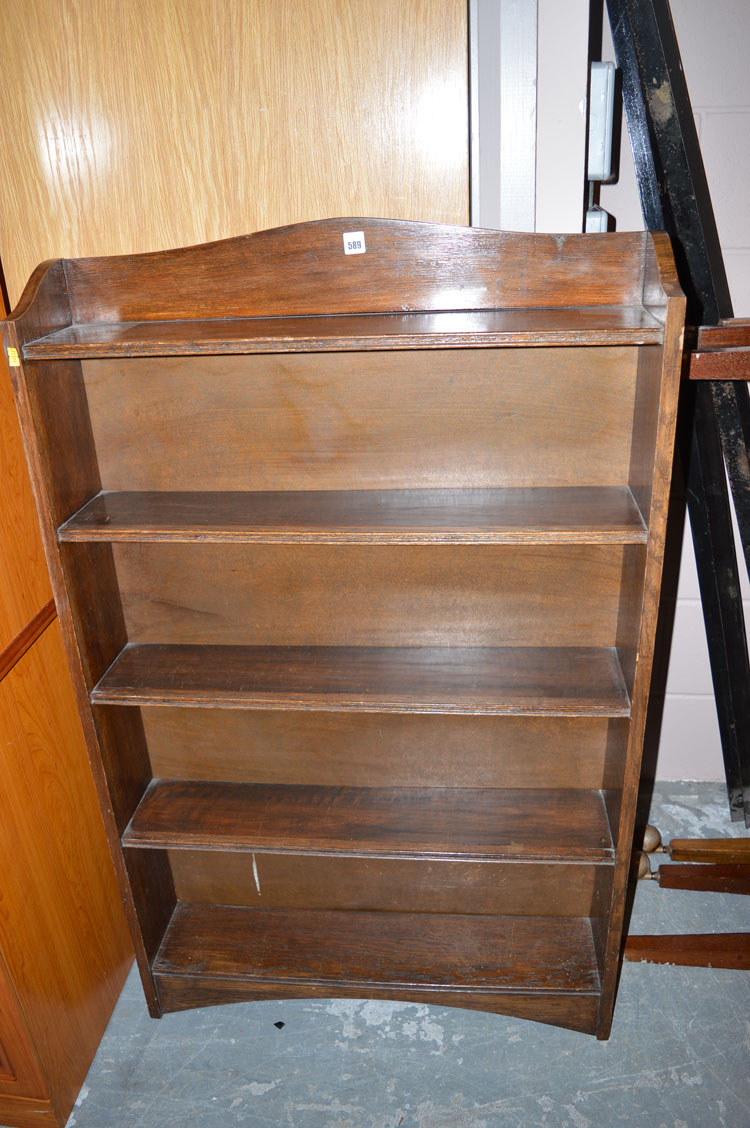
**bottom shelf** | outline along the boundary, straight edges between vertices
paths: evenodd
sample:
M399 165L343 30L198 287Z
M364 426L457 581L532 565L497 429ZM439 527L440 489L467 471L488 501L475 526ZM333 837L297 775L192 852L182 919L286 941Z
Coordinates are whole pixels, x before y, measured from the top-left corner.
M152 967L162 1008L167 1011L217 1003L264 998L340 996L410 1000L513 1014L594 1032L600 985L589 918L518 917L257 909L178 903Z

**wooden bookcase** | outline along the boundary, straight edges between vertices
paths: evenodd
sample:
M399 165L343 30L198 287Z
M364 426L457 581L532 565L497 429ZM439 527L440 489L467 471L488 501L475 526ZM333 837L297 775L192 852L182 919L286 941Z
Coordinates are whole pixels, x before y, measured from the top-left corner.
M151 1013L235 1000L306 996L388 997L493 1010L607 1035L612 1015L658 599L684 316L667 239L661 235L522 235L398 221L347 219L304 224L168 253L49 262L37 269L5 330L68 651ZM345 254L345 232L364 231L365 253Z

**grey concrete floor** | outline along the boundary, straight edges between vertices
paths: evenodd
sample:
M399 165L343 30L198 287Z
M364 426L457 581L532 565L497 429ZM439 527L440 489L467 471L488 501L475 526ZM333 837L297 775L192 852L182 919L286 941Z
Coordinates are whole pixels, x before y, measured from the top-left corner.
M623 971L611 1040L602 1044L589 1036L489 1014L403 1003L329 1000L253 1003L172 1014L157 1022L148 1018L138 978L130 976L67 1128L271 1128L604 1128L611 1125L647 1128L750 1128L750 973L626 963ZM638 884L630 932L750 931L750 898L661 890L656 882ZM658 784L650 816L665 837L746 834L745 828L729 822L722 786L709 784Z

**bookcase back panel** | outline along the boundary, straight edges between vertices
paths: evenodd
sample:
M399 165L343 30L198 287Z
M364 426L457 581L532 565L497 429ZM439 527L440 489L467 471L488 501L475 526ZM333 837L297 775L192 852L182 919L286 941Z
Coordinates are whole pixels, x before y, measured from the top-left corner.
M194 903L213 903L268 908L379 910L395 912L437 912L574 917L589 917L595 892L597 867L589 864L552 865L540 863L476 863L459 861L314 857L291 854L224 854L214 851L173 851L169 853L178 900Z
M600 789L613 786L622 773L616 750L623 756L627 737L626 719L448 715L259 711L144 707L140 710L149 746L152 773L156 778L361 787L365 786L527 788L551 789L566 788ZM605 769L608 751L610 756L610 773Z
M140 643L294 645L368 645L499 646L503 645L612 646L616 644L620 577L625 549L621 545L507 546L308 546L177 544L114 545L129 641Z
M635 347L581 347L333 353L86 361L83 365L103 488L110 490L271 490L610 485L628 484L637 354Z

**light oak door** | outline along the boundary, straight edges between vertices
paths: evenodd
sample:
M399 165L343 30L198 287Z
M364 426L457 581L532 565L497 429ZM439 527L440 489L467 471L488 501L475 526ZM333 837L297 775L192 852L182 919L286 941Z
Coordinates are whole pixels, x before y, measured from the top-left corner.
M0 5L0 108L0 254L10 305L15 305L32 270L45 258L145 251L191 244L299 221L341 215L386 216L465 224L469 223L467 17L466 0L102 0L4 0ZM14 812L0 833L0 958L5 953L7 980L0 964L0 1124L64 1124L113 1005L127 965L129 950L56 623L49 624L50 594L5 372L0 375L0 405L6 425L0 450L0 692L0 763L4 800ZM28 858L53 891L23 911L21 892L30 876ZM54 801L57 824L34 820L46 800Z
M469 220L467 0L173 0L5 0L0 7L0 40L3 44L0 97L4 111L0 134L0 252L12 305L33 268L44 258L153 250L211 240L298 221L343 215L378 216L467 224Z

